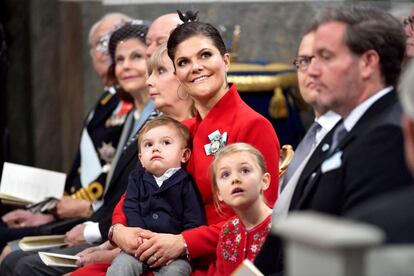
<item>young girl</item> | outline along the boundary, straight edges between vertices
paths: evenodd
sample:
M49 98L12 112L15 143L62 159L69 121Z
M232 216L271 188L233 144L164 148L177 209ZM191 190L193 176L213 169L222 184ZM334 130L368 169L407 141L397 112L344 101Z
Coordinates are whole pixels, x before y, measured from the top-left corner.
M217 153L211 167L212 173L212 188L216 207L219 213L225 212L225 208L230 207L237 215L230 219L222 226L217 247L216 271L208 274L221 275L230 275L244 259L253 260L259 252L267 234L270 230L271 216L272 211L266 203L263 193L269 186L271 178L268 172L267 173L264 159L262 155L257 149L250 145L245 143L235 143L225 147L221 152Z

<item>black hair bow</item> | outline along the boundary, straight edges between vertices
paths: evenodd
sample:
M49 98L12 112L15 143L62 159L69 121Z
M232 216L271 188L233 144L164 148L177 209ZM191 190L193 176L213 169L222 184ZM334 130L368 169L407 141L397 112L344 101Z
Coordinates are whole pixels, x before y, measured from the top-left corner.
M185 22L183 23L198 21L197 15L198 17L198 11L193 12L195 11L187 10L184 14L179 10L177 10L177 12L181 21Z

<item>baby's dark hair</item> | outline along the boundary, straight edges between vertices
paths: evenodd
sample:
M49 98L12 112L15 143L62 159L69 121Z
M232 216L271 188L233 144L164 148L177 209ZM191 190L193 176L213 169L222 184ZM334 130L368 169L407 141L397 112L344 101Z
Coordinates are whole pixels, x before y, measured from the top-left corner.
M189 146L190 135L187 127L176 120L170 117L163 115L161 115L146 123L141 129L138 134L138 148L141 144L142 138L143 135L152 129L156 128L157 127L169 125L173 127L177 132L182 140L183 144L183 148L188 148Z

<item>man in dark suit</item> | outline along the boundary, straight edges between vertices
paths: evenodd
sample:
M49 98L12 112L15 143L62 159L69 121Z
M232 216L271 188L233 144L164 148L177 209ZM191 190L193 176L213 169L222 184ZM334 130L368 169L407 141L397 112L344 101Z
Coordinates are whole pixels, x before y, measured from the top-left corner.
M355 209L348 214L349 218L376 225L384 231L386 235L386 243L391 244L414 243L414 213L410 207L414 199L414 186L412 185L404 189L400 190L394 193L385 195L374 199L360 208ZM404 112L402 120L403 124L406 162L410 170L412 175L414 175L414 61L410 62L402 78L399 93Z
M311 30L315 31L314 56L308 70L309 75L315 79L315 88L318 92L318 102L341 115L342 120L324 139L315 150L303 171L296 186L288 211L312 210L325 213L342 216L376 196L394 191L408 185L412 179L404 162L403 137L400 125L401 109L394 86L399 76L405 49L405 36L400 23L390 15L382 11L368 8L342 7L323 9L312 25ZM282 242L276 237L271 237L265 244L255 263L264 273L269 274L283 271Z
M308 130L306 134L295 150L295 154L285 174L280 181L280 193L276 203L273 209L273 220L285 217L287 215L293 193L300 176L314 150L321 141L338 122L341 119L339 115L329 110L318 102L318 93L315 88L314 78L311 78L308 73L308 68L313 58L313 47L315 35L313 31L305 34L302 39L298 49L297 56L294 62L297 68L298 85L301 95L305 102L309 104L312 108L315 116L315 120Z

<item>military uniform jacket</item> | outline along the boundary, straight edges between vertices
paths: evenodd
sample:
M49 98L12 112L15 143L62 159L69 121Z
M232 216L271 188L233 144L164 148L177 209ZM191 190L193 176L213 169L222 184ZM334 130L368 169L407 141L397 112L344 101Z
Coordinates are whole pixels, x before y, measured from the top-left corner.
M110 158L110 156L104 157L99 151L104 149L105 145L113 150L116 149L122 130L125 119L122 119L115 123L111 123L111 118L120 101L117 95L113 95L106 91L101 97L96 105L85 120L84 125L92 141L97 154L98 154L102 168L108 161L104 159ZM65 190L68 194L72 194L82 188L81 177L80 173L82 169L81 166L81 156L80 145L70 171L66 180ZM103 172L94 180L101 184L103 189L105 189L106 178L107 172Z

